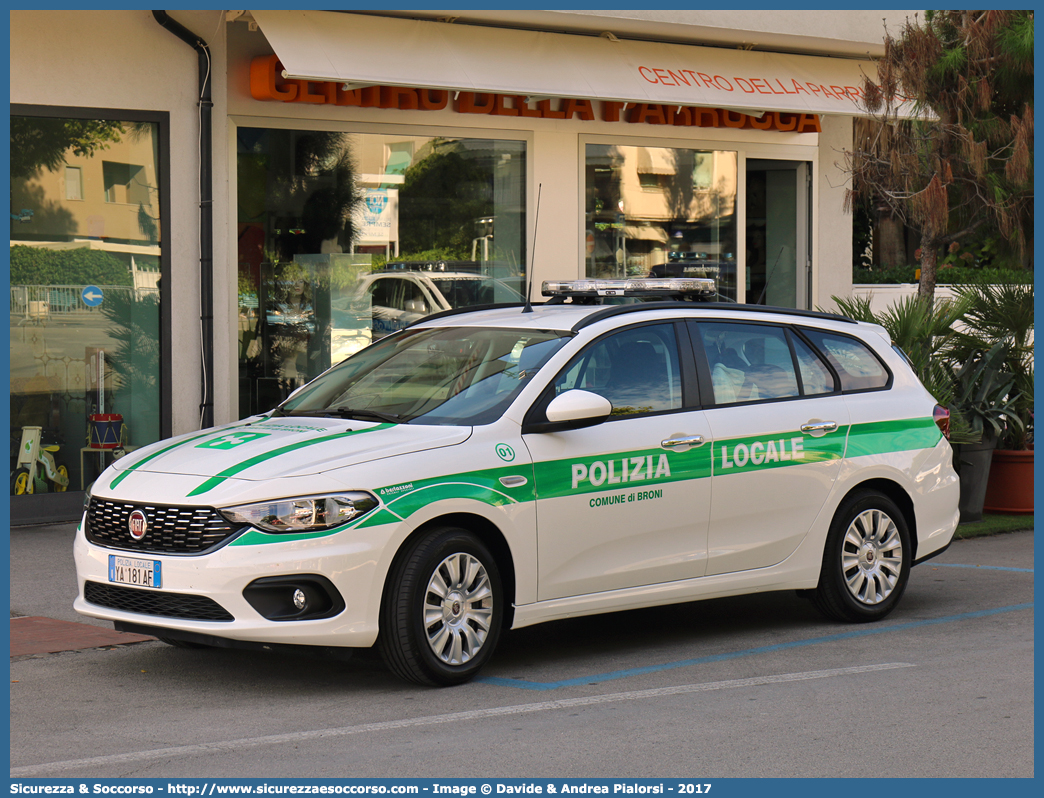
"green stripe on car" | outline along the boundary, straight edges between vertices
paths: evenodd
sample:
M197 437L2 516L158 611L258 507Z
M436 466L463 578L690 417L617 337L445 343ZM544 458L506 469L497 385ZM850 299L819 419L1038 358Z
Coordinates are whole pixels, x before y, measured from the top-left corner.
M189 444L211 436L220 437L227 432L227 429L217 434L213 429L203 433L183 440L173 445L164 448L136 462L121 473L110 483L109 488L112 489L116 487L125 479L142 466L147 463L165 454ZM236 428L249 425L245 424L239 425Z
M878 454L934 448L942 438L942 432L931 417L917 418L866 423L853 426L849 436L848 448L845 457L850 458Z
M355 528L361 529L400 522L433 503L453 499L467 499L494 506L612 491L627 487L655 486L665 484L790 466L834 462L843 458L935 447L942 435L930 417L859 424L817 437L794 432L767 436L750 436L723 440L682 452L666 452L660 448L620 452L458 473L382 487L374 491L384 505L356 522L332 530L296 535L267 534L251 530L230 545L253 545L316 538ZM525 482L506 488L501 479L525 477Z
M847 428L842 428L821 437L814 437L799 433L755 436L725 440L714 444L714 474L722 476L778 468L795 465L837 461L845 456Z
M355 430L323 436L277 448L248 459L225 470L204 482L188 494L188 496L197 496L210 491L228 479L250 468L279 456L311 446L348 437L389 428L396 425L384 423L362 430Z

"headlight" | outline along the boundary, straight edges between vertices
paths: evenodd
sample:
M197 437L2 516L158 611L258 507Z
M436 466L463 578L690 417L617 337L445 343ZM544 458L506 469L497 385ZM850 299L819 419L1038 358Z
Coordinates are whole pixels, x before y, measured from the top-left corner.
M282 533L323 530L342 525L354 520L378 506L378 500L369 493L359 491L327 496L284 499L228 508L218 510L228 520L234 523L248 524L269 532Z

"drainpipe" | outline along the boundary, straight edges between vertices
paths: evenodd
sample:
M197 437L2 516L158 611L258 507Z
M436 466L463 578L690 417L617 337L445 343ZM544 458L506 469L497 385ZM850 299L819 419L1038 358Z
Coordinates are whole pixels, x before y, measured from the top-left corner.
M196 50L198 57L199 112L200 128L199 148L200 164L199 186L200 196L200 311L202 372L201 376L202 394L200 408L200 428L206 428L214 425L213 387L213 366L212 359L214 348L213 313L213 246L212 145L212 103L211 83L212 65L209 47L203 39L168 16L167 12L154 10L152 15L160 25Z

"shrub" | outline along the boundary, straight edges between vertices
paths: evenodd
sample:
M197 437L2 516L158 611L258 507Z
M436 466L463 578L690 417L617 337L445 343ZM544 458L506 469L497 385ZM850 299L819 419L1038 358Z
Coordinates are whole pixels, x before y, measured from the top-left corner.
M132 285L132 277L128 266L120 259L106 252L84 248L64 250L56 250L18 245L10 247L10 285Z
M962 267L956 266L949 268L940 268L937 275L937 285L988 284L1032 284L1034 279L1032 270L1010 270L986 268ZM853 284L911 284L917 282L916 270L920 267L912 265L883 269L853 268Z

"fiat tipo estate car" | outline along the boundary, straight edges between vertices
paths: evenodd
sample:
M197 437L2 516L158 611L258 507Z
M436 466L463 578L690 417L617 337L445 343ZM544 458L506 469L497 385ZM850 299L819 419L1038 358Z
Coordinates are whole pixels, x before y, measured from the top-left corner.
M80 613L181 646L298 645L351 648L376 646L393 673L418 683L445 685L469 680L490 659L501 631L563 618L748 593L796 589L830 618L858 623L882 619L898 605L914 565L941 552L950 543L958 518L958 484L944 432L946 418L880 327L826 314L731 304L661 301L599 306L586 297L702 290L699 280L545 284L546 304L439 313L387 336L327 371L270 412L143 447L118 460L95 482L75 543Z

